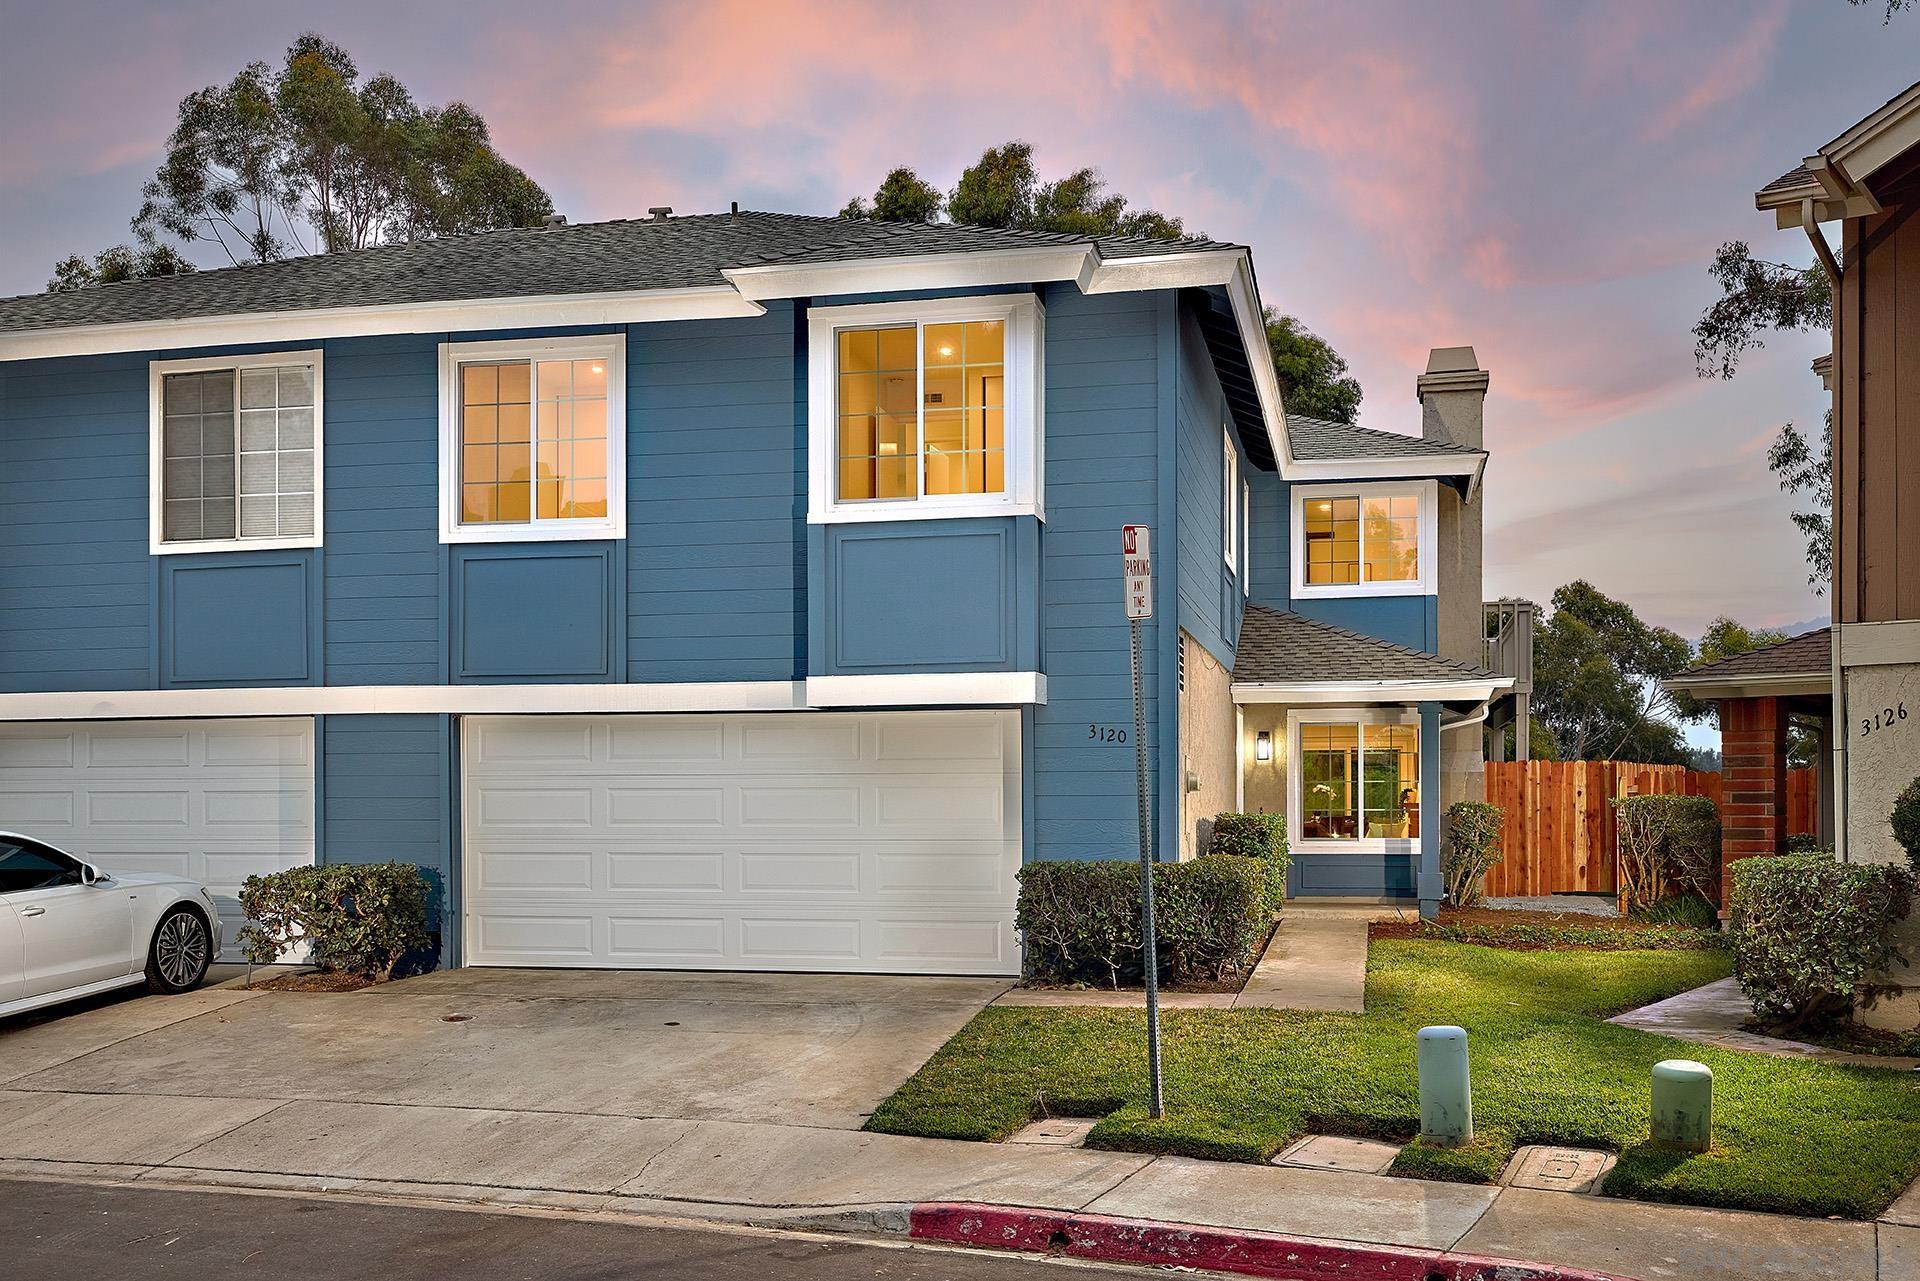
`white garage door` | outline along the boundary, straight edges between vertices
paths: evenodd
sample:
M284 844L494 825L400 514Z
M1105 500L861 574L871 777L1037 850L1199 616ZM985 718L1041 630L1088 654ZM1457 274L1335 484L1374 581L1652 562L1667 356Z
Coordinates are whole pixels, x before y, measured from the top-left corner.
M1019 968L1012 921L1020 848L1018 713L1003 711L920 713L468 718L464 721L463 890L467 962L482 965L788 970L942 974L1012 974Z
M237 896L245 877L314 861L314 742L310 718L237 720L80 722L0 724L0 828L36 837L111 870L178 873L204 882L217 899L228 948L223 956L237 960L235 940L243 922Z

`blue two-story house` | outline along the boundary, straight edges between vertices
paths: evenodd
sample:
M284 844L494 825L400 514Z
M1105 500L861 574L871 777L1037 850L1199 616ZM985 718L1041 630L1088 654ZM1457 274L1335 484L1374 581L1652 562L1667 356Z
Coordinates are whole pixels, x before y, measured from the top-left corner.
M1472 791L1485 718L1512 682L1480 670L1480 404L1488 380L1467 349L1442 349L1420 383L1429 428L1422 439L1285 416L1247 248L741 212L505 231L0 301L0 823L111 865L201 877L228 903L247 874L305 862L412 860L430 872L447 964L962 973L1016 972L1015 874L1025 859L1133 856L1134 762L1120 526L1152 526L1157 573L1145 662L1160 857L1198 853L1213 814L1244 806L1289 814L1298 894L1439 900L1437 796Z

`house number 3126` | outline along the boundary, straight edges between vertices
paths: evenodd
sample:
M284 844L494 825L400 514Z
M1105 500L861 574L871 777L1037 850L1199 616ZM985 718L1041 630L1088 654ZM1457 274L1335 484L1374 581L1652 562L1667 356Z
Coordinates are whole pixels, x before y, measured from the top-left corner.
M1897 721L1907 720L1909 713L1903 701L1896 706L1889 706L1878 711L1870 718L1863 718L1861 732L1864 737L1877 731L1891 726Z
M1127 728L1117 726L1106 726L1090 723L1088 727L1088 740L1103 744L1125 744L1129 741Z

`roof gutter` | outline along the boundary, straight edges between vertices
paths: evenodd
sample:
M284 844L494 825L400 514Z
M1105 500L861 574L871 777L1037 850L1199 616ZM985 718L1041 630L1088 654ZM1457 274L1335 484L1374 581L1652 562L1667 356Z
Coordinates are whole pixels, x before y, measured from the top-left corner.
M1463 677L1457 680L1369 680L1347 681L1235 682L1229 687L1235 704L1280 703L1306 705L1432 701L1483 703L1514 687L1515 678L1487 676L1479 678Z

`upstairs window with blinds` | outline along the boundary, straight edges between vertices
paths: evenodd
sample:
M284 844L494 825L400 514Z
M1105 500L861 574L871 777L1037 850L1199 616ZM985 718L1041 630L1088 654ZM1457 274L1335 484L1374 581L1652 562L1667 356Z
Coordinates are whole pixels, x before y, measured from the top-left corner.
M225 547L277 547L318 545L320 526L320 360L318 352L218 361L162 362L154 366L156 428L155 551L213 550Z

